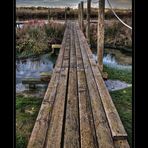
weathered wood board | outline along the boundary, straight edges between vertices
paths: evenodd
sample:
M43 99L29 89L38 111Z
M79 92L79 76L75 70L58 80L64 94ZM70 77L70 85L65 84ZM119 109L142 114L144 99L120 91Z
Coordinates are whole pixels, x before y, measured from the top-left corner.
M49 84L39 112L36 121L28 144L28 148L129 148L129 145L127 141L127 134L124 128L119 116L103 80L102 75L98 67L93 58L91 51L82 31L79 29L78 23L74 22L67 21L66 29L58 58Z

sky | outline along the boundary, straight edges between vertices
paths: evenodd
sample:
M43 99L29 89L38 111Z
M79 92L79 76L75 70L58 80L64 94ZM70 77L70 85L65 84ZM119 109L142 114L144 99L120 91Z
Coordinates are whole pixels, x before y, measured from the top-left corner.
M82 1L88 1L86 0L16 0L16 6L37 6L52 7L70 7L77 8L79 2ZM131 9L132 7L132 0L110 0L111 4L112 4L113 8L124 8ZM99 0L92 0L92 5L94 7L98 7L98 3L93 3L93 2L97 2ZM109 7L108 6L107 0L105 0L105 7ZM86 2L84 6L85 8L86 4Z

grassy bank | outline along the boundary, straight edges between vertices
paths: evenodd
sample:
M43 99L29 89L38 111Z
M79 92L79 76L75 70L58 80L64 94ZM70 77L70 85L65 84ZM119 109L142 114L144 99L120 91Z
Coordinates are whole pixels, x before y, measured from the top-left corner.
M38 54L44 53L48 51L51 51L51 43L49 42L54 42L51 40L55 40L56 43L57 41L60 43L62 42L63 34L64 36L65 25L52 22L51 23L40 25L42 24L30 24L26 25L21 29L16 29L16 57L18 58L27 57L35 55L40 55Z
M108 79L116 80L120 80L128 83L132 83L132 70L125 70L113 68L109 67L105 65L104 66L104 70L102 70L108 73Z
M25 97L20 95L16 97L16 148L26 148L27 146L28 141L32 130L38 113L41 104L42 98L30 97Z
M112 92L110 92L110 94L112 98L118 112L123 124L128 135L128 141L131 147L132 147L132 87L131 87L129 88L128 88ZM104 71L106 71L108 73L109 79L115 80L119 80L124 81L128 83L132 83L132 70L121 70L104 66Z
M132 146L132 88L130 87L125 89L112 92L110 92L110 94L112 98L118 112L123 124L128 135L128 141L130 145L131 148Z

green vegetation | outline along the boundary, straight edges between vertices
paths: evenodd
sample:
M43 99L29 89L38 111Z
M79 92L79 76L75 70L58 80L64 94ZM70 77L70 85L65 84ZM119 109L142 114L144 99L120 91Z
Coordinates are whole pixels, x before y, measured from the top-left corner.
M131 147L132 147L132 87L130 87L128 88L116 91L110 92L110 94L112 98L118 112L123 124L128 135L128 141ZM127 82L128 83L132 83L132 71L130 70L121 70L113 68L108 67L104 65L104 71L108 73L109 79L116 79Z
M25 97L21 95L20 95L16 97L16 148L26 148L27 146L28 141L32 130L38 113L41 104L42 98L29 97Z
M108 73L108 78L111 79L124 81L128 83L132 83L132 70L125 70L112 68L105 65L104 66L104 70L102 70Z
M130 145L131 148L132 146L132 87L112 92L110 92L110 94L112 98L118 112L123 124L128 135L128 141Z
M16 32L16 57L18 58L27 57L35 55L40 55L38 54L44 53L51 50L51 48L49 42L50 40L54 39L60 41L58 42L62 42L62 40L64 33L65 26L64 25L51 22L52 23L42 25L42 27L40 24L32 25L27 25L21 29L17 29Z

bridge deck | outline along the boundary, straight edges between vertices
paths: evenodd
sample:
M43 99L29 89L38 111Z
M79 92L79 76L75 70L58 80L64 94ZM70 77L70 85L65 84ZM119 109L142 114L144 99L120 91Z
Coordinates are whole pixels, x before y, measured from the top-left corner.
M62 44L55 68L44 98L37 118L28 144L28 148L60 148L64 147L71 148L129 148L127 140L127 135L122 124L119 116L114 105L107 89L103 80L100 72L93 58L93 56L85 38L77 23L73 22L67 22L67 24Z

